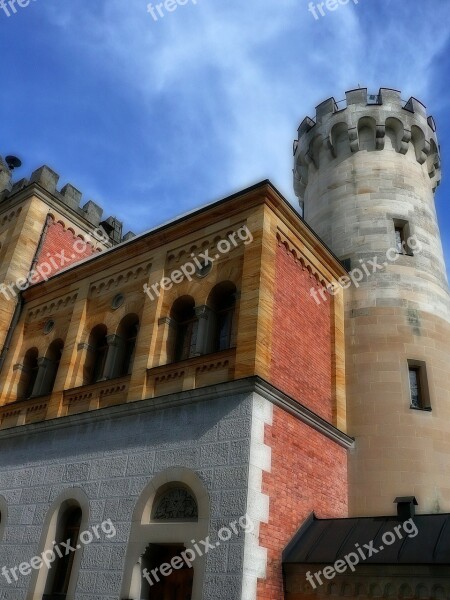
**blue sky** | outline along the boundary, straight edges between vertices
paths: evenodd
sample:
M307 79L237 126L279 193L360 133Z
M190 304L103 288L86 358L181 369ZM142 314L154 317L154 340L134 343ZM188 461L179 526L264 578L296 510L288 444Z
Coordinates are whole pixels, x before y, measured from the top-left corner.
M359 0L315 20L308 10L308 0L198 0L189 2L155 21L147 11L147 0L35 0L9 17L0 9L0 46L2 52L0 154L17 153L25 163L16 177L28 176L38 165L47 164L61 175L60 185L70 182L84 193L84 201L92 199L104 206L106 215L114 214L136 233L268 177L295 206L291 182L292 144L299 123L305 115L314 116L314 106L332 95L339 101L346 90L362 85L377 93L379 86L400 89L407 100L412 94L424 102L437 121L445 176L437 195L437 206L447 259L450 264L450 210L447 202L450 168L450 97L445 86L450 78L449 28L450 2L442 0Z

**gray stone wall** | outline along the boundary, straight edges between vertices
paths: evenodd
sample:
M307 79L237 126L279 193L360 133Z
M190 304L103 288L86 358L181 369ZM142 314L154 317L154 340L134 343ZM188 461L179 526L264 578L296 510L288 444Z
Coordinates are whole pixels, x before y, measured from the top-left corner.
M180 466L193 470L205 484L211 499L210 535L213 540L220 528L246 513L250 448L252 395L244 394L184 404L174 407L149 409L151 401L142 402L145 411L126 410L130 405L7 431L0 433L0 492L7 504L7 517L2 516L4 530L0 545L0 568L16 566L38 554L44 521L52 503L65 490L74 486L83 489L90 503L89 528L111 518L118 533L113 539L102 538L84 547L75 596L76 600L115 600L119 597L132 514L138 498L154 476L169 467ZM241 594L244 545L244 536L242 532L207 556L203 600L237 600ZM32 577L19 575L19 581L10 584L0 575L0 598L7 600L23 600L27 595Z

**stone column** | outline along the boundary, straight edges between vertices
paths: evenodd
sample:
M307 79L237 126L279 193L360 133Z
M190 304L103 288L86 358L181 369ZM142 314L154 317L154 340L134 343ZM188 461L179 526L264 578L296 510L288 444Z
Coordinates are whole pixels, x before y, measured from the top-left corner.
M211 352L211 327L213 324L213 311L206 305L195 307L195 313L198 320L196 341L195 346L195 356L200 356Z
M121 349L123 340L115 334L111 334L106 337L108 348L107 355L103 372L103 376L100 380L108 380L117 377L118 371L118 366L121 353L120 351Z

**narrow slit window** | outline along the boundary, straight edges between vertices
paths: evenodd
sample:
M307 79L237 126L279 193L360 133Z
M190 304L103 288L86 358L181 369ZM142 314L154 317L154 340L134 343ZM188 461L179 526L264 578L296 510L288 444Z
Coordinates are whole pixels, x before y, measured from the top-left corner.
M431 411L431 407L427 374L425 362L417 361L408 361L409 386L410 402L410 408L413 409Z
M415 367L410 367L409 370L410 394L411 394L411 407L416 408L421 408L422 401L420 387L420 372L419 368Z
M404 246L405 240L404 231L404 227L396 226L395 229L396 246L398 254L404 254Z
M412 256L413 253L408 243L410 238L410 227L407 221L398 220L394 220L395 238L395 246L398 253L403 255Z

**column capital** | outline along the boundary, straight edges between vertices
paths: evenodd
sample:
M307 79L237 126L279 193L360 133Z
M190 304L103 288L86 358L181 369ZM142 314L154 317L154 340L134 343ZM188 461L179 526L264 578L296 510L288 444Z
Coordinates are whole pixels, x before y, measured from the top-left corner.
M109 346L118 346L120 343L122 338L119 336L115 334L111 334L106 336L106 340Z
M83 350L92 351L94 350L93 346L86 342L82 342L77 345L77 350L79 351Z
M166 316L158 319L158 324L159 326L164 325L174 326L176 324L175 320L171 317L170 316Z
M208 319L211 313L212 313L212 309L208 306L206 305L202 305L200 306L196 306L194 310L197 317L197 318L202 319Z

